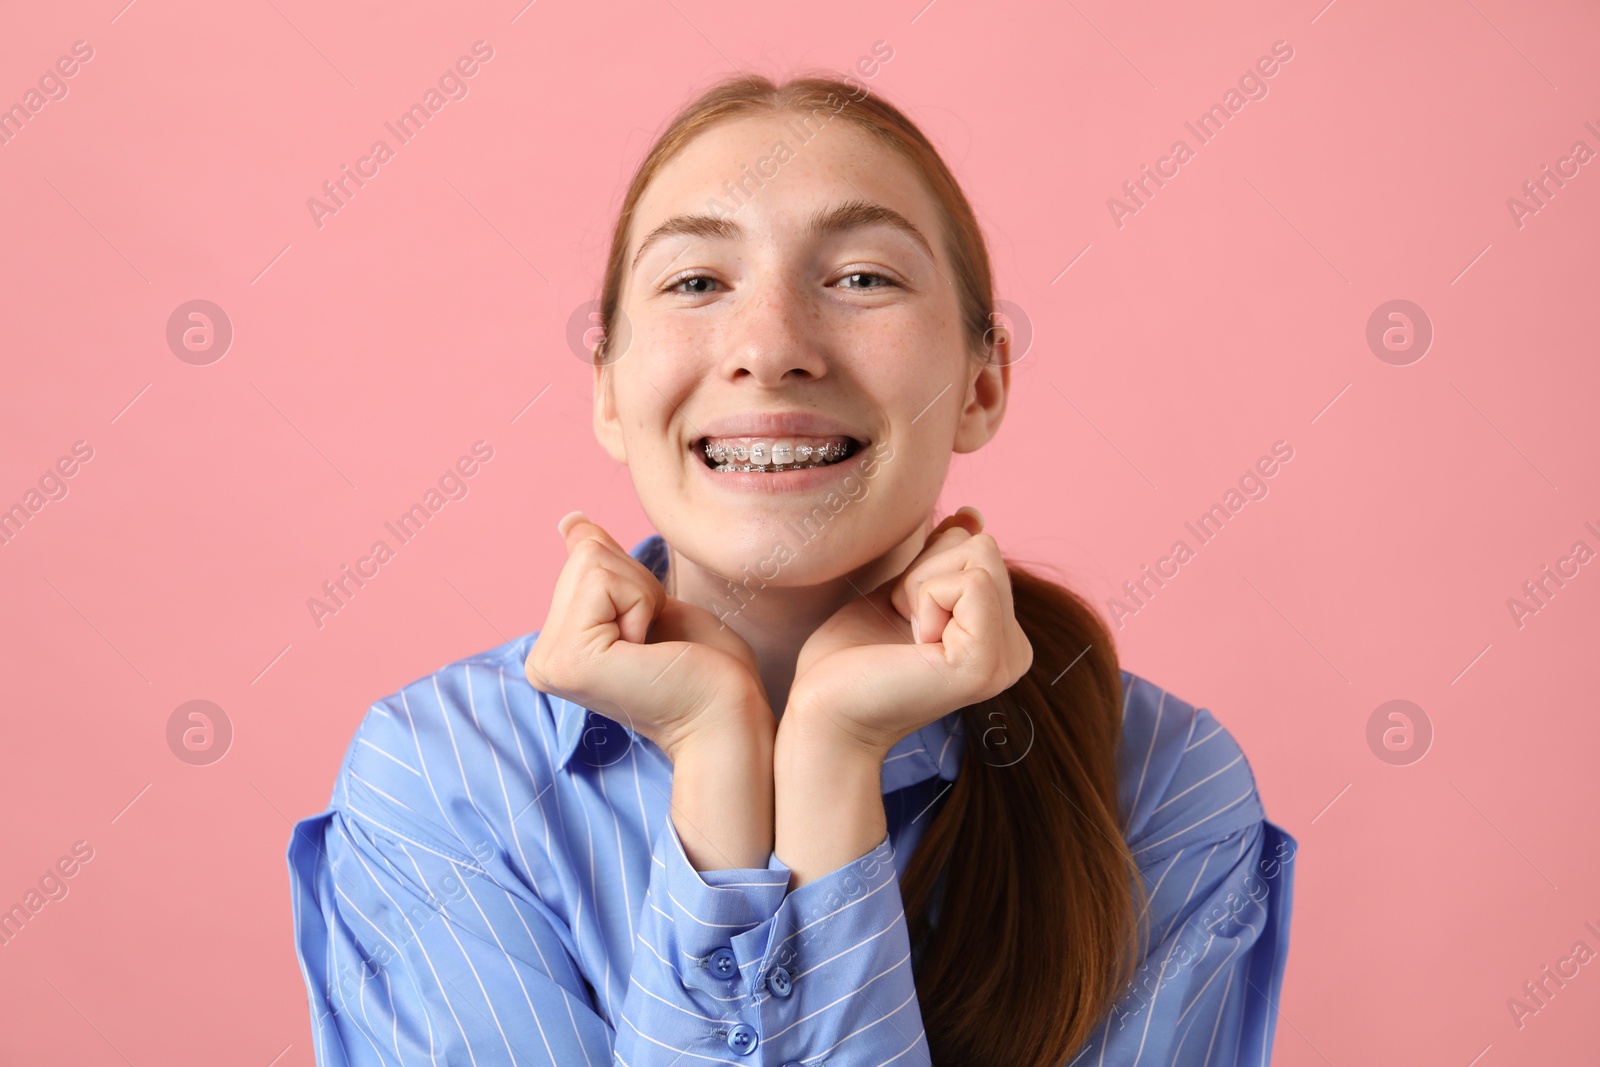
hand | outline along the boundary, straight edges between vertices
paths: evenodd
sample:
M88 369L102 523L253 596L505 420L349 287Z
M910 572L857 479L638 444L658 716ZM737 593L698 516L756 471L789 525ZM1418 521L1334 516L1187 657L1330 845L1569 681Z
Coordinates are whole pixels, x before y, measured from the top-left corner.
M982 532L982 517L974 510L959 510L935 527L922 550L901 575L845 605L811 635L801 649L779 734L804 732L846 742L880 760L899 739L954 710L994 696L1012 686L1032 665L1033 651L1014 614L1009 575L994 537Z
M562 518L558 526L569 556L556 582L549 614L525 661L526 677L535 688L604 714L646 736L673 760L681 745L702 729L718 730L732 717L760 729L775 729L754 650L732 629L722 626L709 610L669 597L654 574L579 511Z

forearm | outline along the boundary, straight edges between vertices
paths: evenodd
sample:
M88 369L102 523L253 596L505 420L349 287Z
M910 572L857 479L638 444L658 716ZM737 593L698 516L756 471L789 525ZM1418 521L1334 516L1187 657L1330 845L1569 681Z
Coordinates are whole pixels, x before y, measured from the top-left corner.
M671 806L672 818L686 855L696 870L703 871L740 867L766 868L774 844L774 788L772 768L775 723L765 706L709 719L693 738L674 748Z
M860 760L841 766L835 752L820 746L785 751L810 754L829 777L813 776L808 759L785 764L819 788L790 792L796 826L816 822L823 842L803 862L832 866L791 889L797 872L772 855L748 854L749 868L695 870L677 827L690 825L674 807L652 846L657 859L639 915L636 953L617 1035L618 1060L635 1065L681 1063L687 1055L701 1062L733 1063L732 1055L755 1051L750 1063L927 1064L928 1054L916 996L909 941L892 852L884 832L838 864L825 849L853 847L828 843L842 811L828 791L848 788L859 797L865 777ZM677 767L686 784L715 782L723 770L749 758L697 747L684 750L697 765ZM725 808L742 803L730 790ZM726 840L712 843L725 852Z
M791 891L862 857L880 844L888 831L882 796L882 761L886 753L867 750L823 728L824 724L793 718L778 731L774 746L773 773L775 816L775 854L792 872Z

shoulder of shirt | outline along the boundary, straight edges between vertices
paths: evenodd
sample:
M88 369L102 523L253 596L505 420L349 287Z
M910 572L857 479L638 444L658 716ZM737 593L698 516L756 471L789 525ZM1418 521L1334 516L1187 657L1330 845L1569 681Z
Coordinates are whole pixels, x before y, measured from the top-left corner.
M1216 841L1266 820L1252 768L1234 737L1207 709L1196 707L1126 669L1122 673L1124 705L1119 763L1119 791L1127 841L1136 861L1143 867L1187 847Z
M463 846L450 813L466 809L466 793L485 792L484 800L500 801L493 761L505 773L547 781L557 740L550 698L527 683L523 665L537 631L445 665L373 702L355 731L335 781L331 804L392 835L460 853Z

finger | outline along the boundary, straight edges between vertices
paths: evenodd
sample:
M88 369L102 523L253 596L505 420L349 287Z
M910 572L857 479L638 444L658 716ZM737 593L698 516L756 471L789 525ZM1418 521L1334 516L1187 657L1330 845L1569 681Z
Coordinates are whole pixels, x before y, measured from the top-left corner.
M606 648L617 639L636 644L646 644L649 629L658 610L658 600L663 598L658 585L655 593L635 574L619 567L602 548L580 548L569 562L577 566L566 599L567 610L560 624L585 641L596 641ZM615 627L615 636L609 636L609 628Z
M966 529L973 535L983 531L984 520L980 511L970 505L963 505L936 525L928 536L930 540L937 535L951 528L960 527Z
M1004 617L1014 617L1014 609L1009 570L999 551L998 544L991 535L981 533L969 537L949 550L930 557L907 570L902 590L921 642L937 642L950 617L945 605L927 596L925 591L926 583L943 576L978 571L986 573L992 582Z
M923 549L907 568L908 572L924 560L934 555L948 551L952 547L980 534L983 530L983 518L980 512L969 505L964 505L932 527L924 544Z
M929 534L921 550L900 574L889 582L890 601L898 612L909 621L913 619L907 587L908 580L915 574L923 573L929 560L947 552L974 536L975 518L959 511L938 523Z
M547 623L534 649L550 638L540 673L548 685L536 685L621 721L620 715L633 722L622 694L654 693L652 711L671 718L693 708L706 706L715 694L704 680L694 681L704 670L699 657L716 654L710 647L685 641L649 642L643 633L631 634L651 594L635 575L613 572L599 547L580 547L571 562L601 561L569 570L570 586L560 619ZM657 690L650 689L673 669L690 679L674 678ZM580 696L561 688L568 686Z
M923 549L891 587L890 599L897 611L913 624L914 640L933 642L948 619L948 614L929 607L925 615L913 610L918 585L929 576L979 564L994 576L1002 592L1002 600L1008 615L1012 609L1009 573L992 536L983 533L984 517L975 507L964 505L933 528Z
M577 511L563 517L558 524L558 530L562 531L569 556L586 541L595 541L607 550L604 560L613 570L631 575L641 582L651 592L662 590L656 606L657 612L665 599L665 594L655 574L637 559L598 524Z
M612 573L629 591L613 601L617 605L617 615L600 618L584 618L583 623L589 626L616 620L622 639L635 643L645 643L651 625L665 604L666 595L654 573L632 556L598 524L588 519L581 511L569 513L558 522L558 530L564 538L569 561L558 581L557 603L570 603L578 581L586 571L598 567ZM590 602L590 610L600 608L599 602Z
M558 520L557 527L559 533L565 540L571 523L576 520L587 520L587 516L580 510L574 510Z
M926 642L921 646L894 650L908 659L903 674L896 674L896 696L911 705L950 709L966 706L996 694L1015 681L1017 657L1010 654L1007 642L1012 639L1005 626L998 595L986 571L970 570L941 575L927 583L925 595L952 619L943 631L942 640L930 649ZM939 656L932 671L927 669L930 650ZM918 656L922 663L909 659Z
M919 591L919 609L924 601L935 608L948 622L933 640L943 645L946 662L958 668L966 664L1004 661L1003 648L1007 638L1006 621L999 593L990 573L980 568L934 576L922 584Z
M627 552L597 523L589 519L580 511L573 511L558 521L558 530L563 538L569 555L576 546L584 540L593 539L613 550L626 556Z
M930 544L941 534L948 530L963 530L971 534L983 533L984 527L984 514L970 504L964 504L939 521L928 534L925 544Z

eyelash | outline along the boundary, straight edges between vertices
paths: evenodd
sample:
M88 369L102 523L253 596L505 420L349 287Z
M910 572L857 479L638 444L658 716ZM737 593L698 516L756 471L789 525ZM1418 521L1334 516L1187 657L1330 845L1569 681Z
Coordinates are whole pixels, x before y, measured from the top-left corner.
M864 271L850 271L841 278L869 277L880 279L884 284L877 286L852 286L847 288L858 289L865 291L890 287L898 287L898 284L886 275L878 272ZM678 287L688 282L703 279L713 281L717 280L706 274L690 274L679 278L670 283L660 291L667 293L681 293L681 295L703 295L694 293L683 293Z

